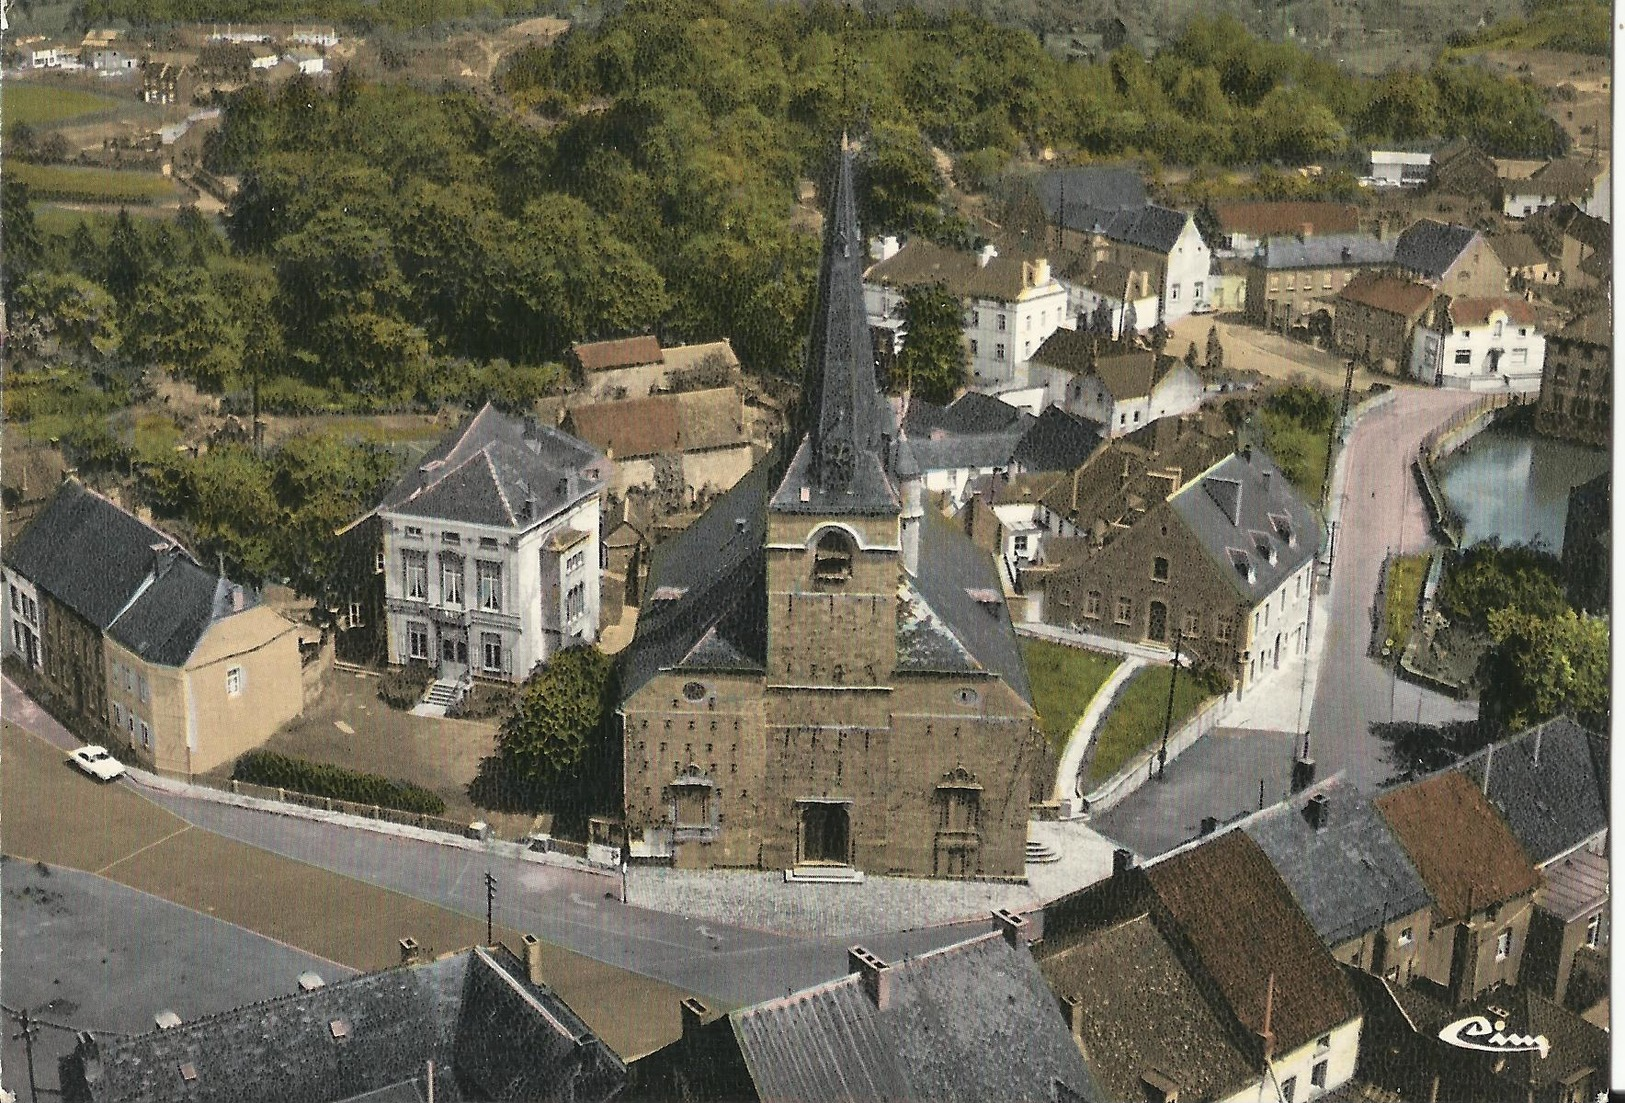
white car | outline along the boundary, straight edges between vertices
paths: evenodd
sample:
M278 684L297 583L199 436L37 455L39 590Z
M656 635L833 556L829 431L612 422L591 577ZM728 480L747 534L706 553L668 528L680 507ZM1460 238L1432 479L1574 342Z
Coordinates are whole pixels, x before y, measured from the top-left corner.
M71 752L70 757L74 764L89 775L103 781L115 780L126 772L126 766L113 757L102 745L87 745Z

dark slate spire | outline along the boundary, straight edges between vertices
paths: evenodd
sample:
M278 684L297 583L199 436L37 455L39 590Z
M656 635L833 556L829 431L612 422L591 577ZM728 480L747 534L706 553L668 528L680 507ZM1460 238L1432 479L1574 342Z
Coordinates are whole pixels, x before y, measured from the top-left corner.
M864 302L862 278L866 254L857 218L853 179L854 151L844 139L827 216L816 304L807 355L808 408L815 414L807 436L773 499L773 508L791 512L897 513L899 503L888 473L896 432L891 409L876 383L874 354Z

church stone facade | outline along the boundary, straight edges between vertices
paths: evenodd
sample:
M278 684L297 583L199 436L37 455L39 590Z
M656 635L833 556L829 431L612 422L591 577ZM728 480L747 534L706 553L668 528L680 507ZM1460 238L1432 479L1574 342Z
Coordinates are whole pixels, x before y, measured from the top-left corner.
M878 391L861 287L862 246L853 205L851 152L843 150L831 205L809 357L809 432L787 464L765 461L685 532L657 550L636 635L622 668L625 824L634 856L669 859L681 867L795 868L813 876L852 869L880 874L1021 879L1027 826L1041 746L1022 659L991 561L950 524L925 508L922 477L890 406Z

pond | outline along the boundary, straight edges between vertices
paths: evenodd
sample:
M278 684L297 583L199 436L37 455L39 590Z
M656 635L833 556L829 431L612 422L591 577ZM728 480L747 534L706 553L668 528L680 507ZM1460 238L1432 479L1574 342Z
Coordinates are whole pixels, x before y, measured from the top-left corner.
M1609 453L1605 450L1547 438L1521 430L1493 427L1473 438L1467 445L1444 459L1437 468L1444 496L1464 520L1466 546L1494 536L1504 544L1539 541L1554 554L1561 553L1569 490L1609 469Z

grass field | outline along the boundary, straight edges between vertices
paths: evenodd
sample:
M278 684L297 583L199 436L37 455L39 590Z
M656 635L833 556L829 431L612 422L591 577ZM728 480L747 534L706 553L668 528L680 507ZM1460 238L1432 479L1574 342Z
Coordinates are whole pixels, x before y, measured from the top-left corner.
M1319 504L1327 462L1328 438L1325 426L1311 426L1278 411L1263 408L1257 415L1256 424L1262 438L1260 442L1301 495L1310 503Z
M1386 638L1392 639L1396 650L1403 651L1417 613L1421 590L1429 567L1430 555L1418 554L1398 557L1390 565L1387 576L1386 608L1385 612Z
M3 112L7 132L21 123L37 127L54 125L90 115L116 111L125 106L125 101L91 92L67 87L10 81L0 95L0 108Z
M107 169L33 164L13 161L7 165L7 171L28 186L34 198L48 198L73 201L142 204L174 199L179 195L173 182L160 174Z
M1119 660L1111 656L1038 640L1024 639L1022 643L1035 705L1045 734L1057 754L1061 753L1074 726L1099 688L1119 665Z
M1098 783L1110 778L1140 751L1161 739L1172 667L1154 666L1143 670L1133 678L1113 706L1096 738L1090 770L1091 781ZM1175 689L1171 732L1196 710L1209 693L1187 672L1182 670Z

